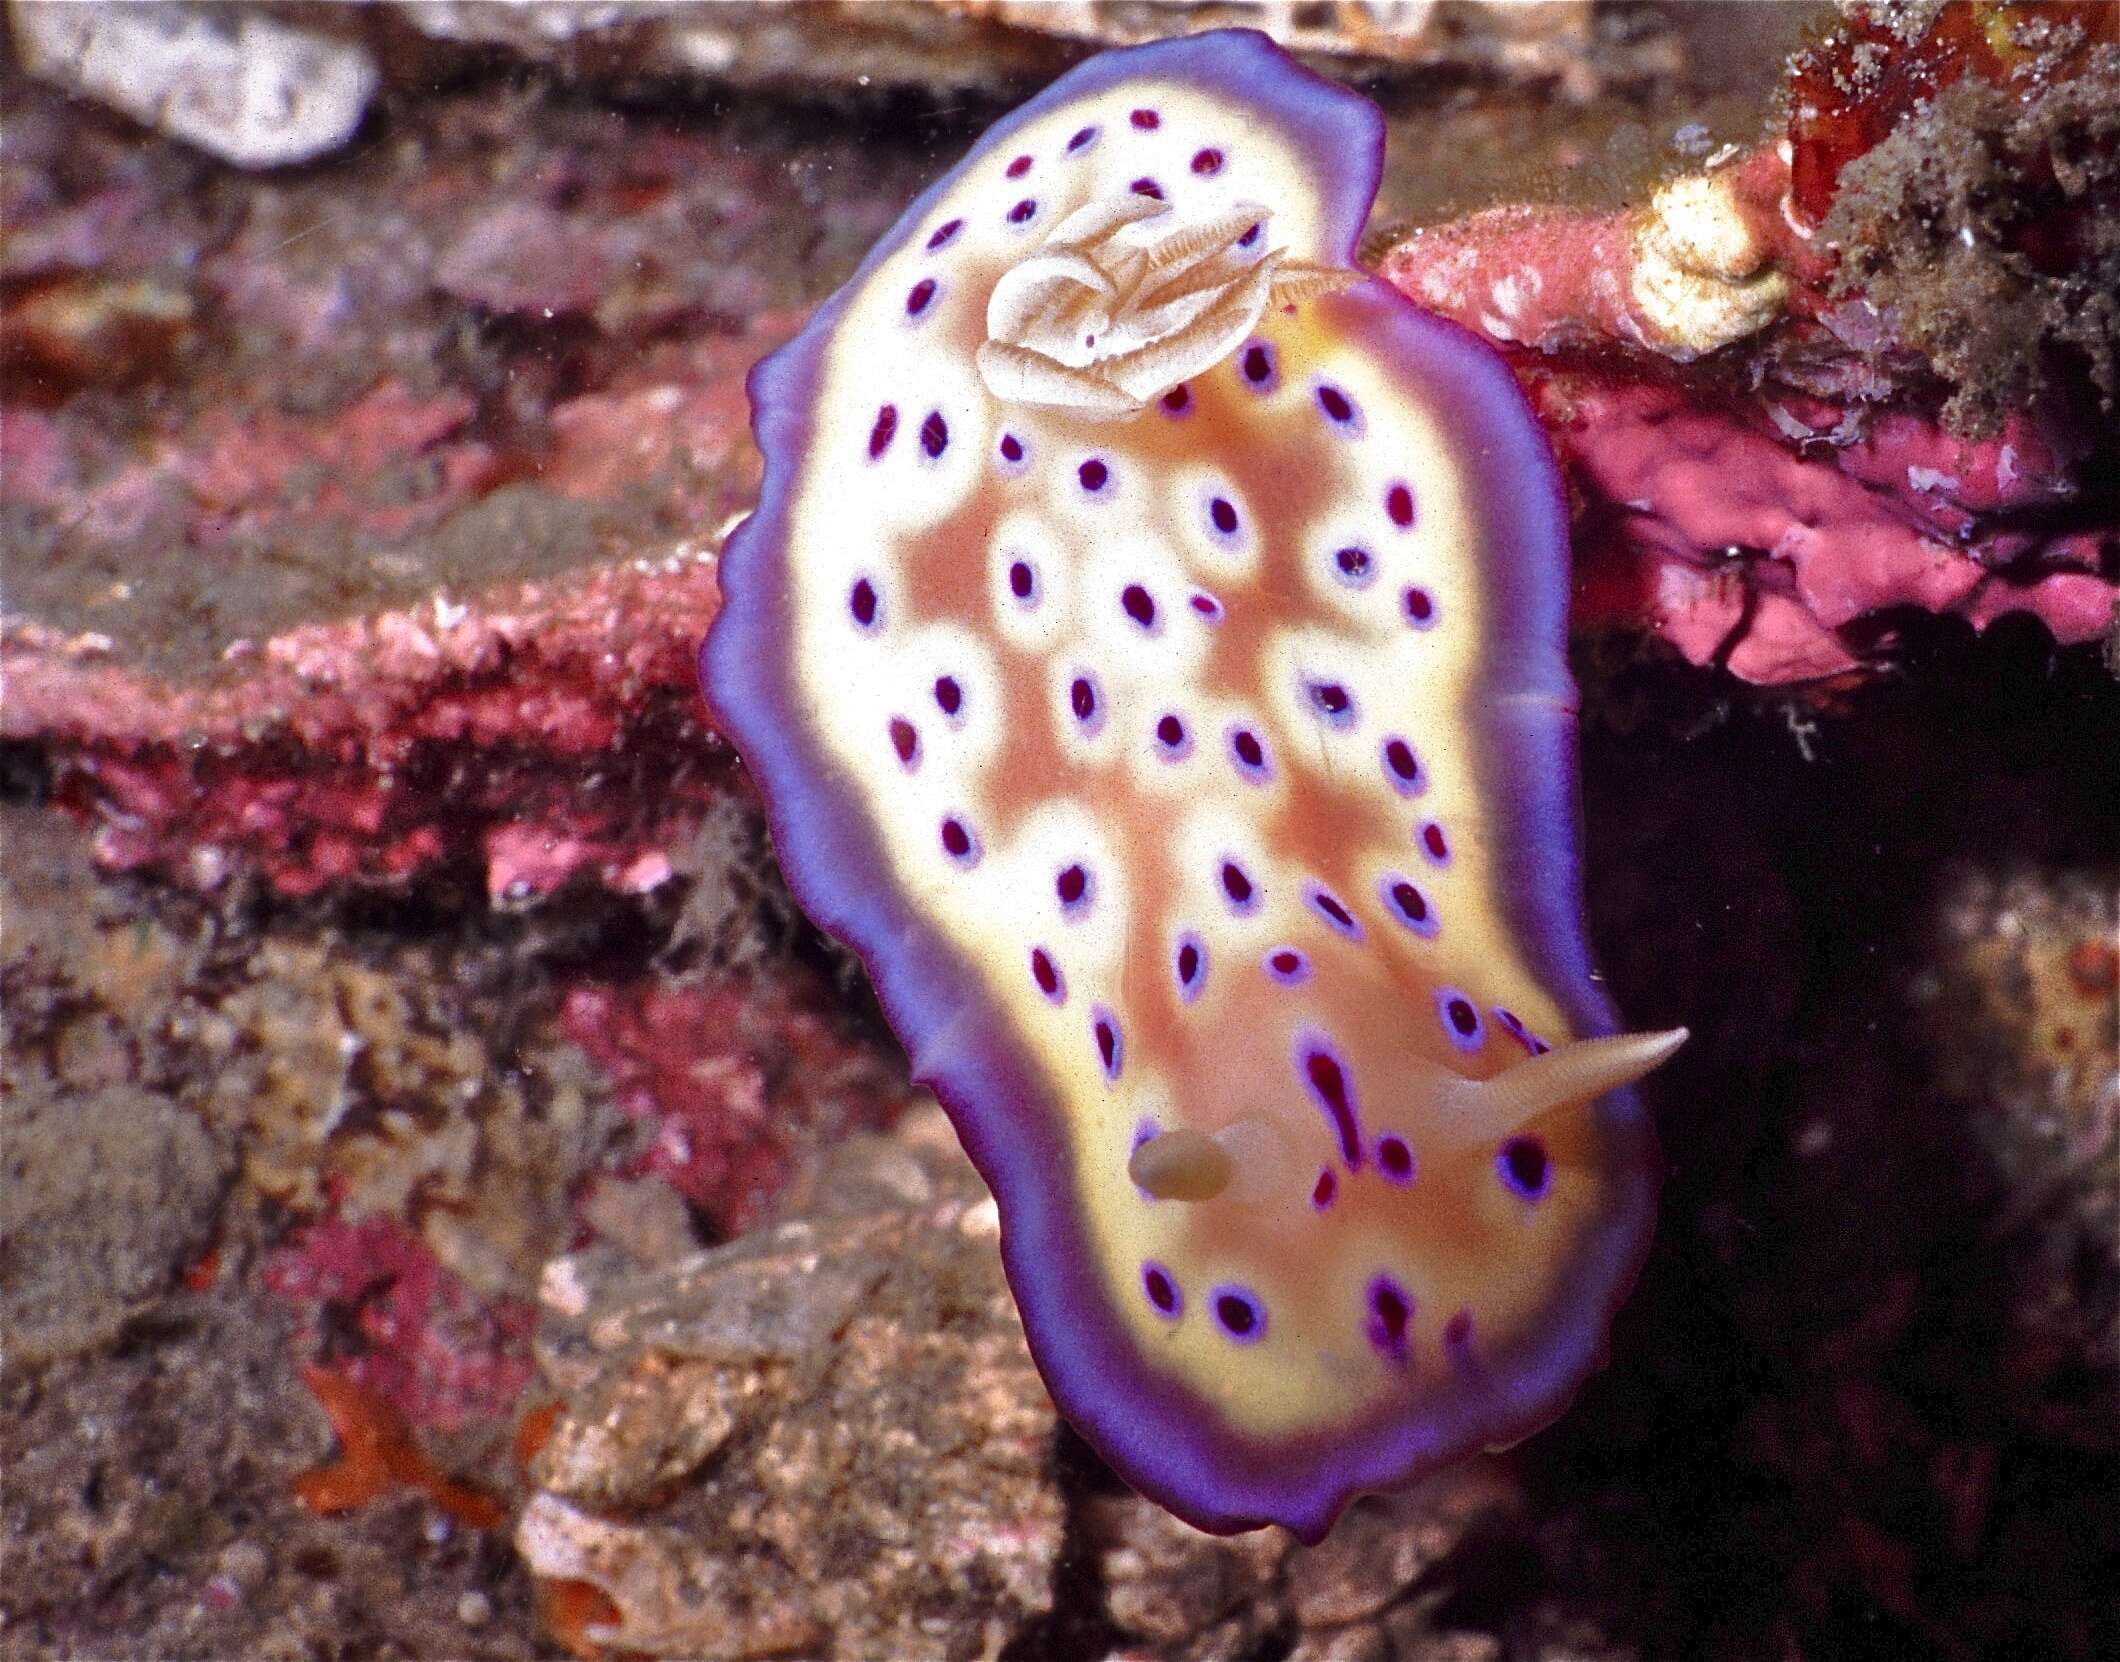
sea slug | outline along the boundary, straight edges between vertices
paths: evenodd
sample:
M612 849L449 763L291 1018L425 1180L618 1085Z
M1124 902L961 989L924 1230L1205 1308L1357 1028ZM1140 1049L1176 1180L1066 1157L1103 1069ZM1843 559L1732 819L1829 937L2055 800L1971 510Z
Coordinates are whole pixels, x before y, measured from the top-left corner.
M757 366L750 384L766 473L759 511L730 537L702 673L709 701L761 786L787 878L814 918L862 954L896 1030L1000 1202L1005 1262L1035 1358L1059 1405L1124 1478L1196 1526L1223 1532L1277 1521L1316 1540L1351 1498L1546 1424L1593 1365L1650 1234L1659 1167L1651 1121L1630 1089L1684 1034L1618 1036L1584 948L1573 793L1574 690L1563 659L1567 521L1550 450L1497 355L1354 266L1382 161L1382 118L1363 98L1309 75L1254 32L1226 31L1097 57L1002 122L912 207L796 340Z

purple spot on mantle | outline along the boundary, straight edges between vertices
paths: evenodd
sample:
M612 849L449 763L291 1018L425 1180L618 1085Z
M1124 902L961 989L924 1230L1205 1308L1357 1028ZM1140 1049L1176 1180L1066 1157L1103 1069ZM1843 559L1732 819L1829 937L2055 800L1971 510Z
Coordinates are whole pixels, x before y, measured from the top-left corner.
M1410 487L1403 482L1394 482L1387 490L1385 500L1386 511L1393 524L1401 530L1409 529L1415 521L1415 502Z
M1020 472L1026 456L1026 449L1021 439L1013 433L1004 432L997 443L997 453L1007 472Z
M1376 562L1368 550L1356 545L1347 545L1336 550L1332 556L1335 578L1346 587L1360 589L1373 582L1376 574Z
M1220 884L1232 910L1239 915L1249 915L1257 906L1257 891L1249 876L1235 860L1224 860L1219 871Z
M1465 994L1453 987L1446 986L1436 989L1435 1001L1439 1019L1445 1033L1458 1048L1467 1052L1478 1050L1485 1042L1485 1026L1477 1006Z
M1031 970L1034 981L1046 998L1056 1005L1065 1004L1066 998L1064 978L1050 954L1041 946L1031 952Z
M1433 626L1436 619L1436 608L1432 597L1427 590L1419 587L1408 587L1402 598L1403 611L1409 625L1414 628L1424 630Z
M1530 1031L1520 1018L1505 1007L1494 1006L1492 1012L1496 1022L1532 1055L1543 1054L1550 1048L1544 1041Z
M956 236L962 228L963 223L962 219L952 219L936 230L929 239L926 246L929 251L939 250L949 244Z
M1069 139L1065 148L1068 153L1078 153L1093 144L1098 137L1100 129L1094 125L1080 129Z
M1255 1343L1265 1335L1268 1314L1263 1303L1250 1289L1234 1284L1223 1284L1210 1292L1210 1305L1217 1324L1227 1337L1241 1344Z
M1219 173L1224 163L1223 153L1217 148L1205 148L1195 153L1190 162L1191 171L1196 175L1209 176Z
M1224 614L1221 604L1215 597L1203 591L1195 591L1190 597L1190 605L1193 611L1210 625L1219 624Z
M954 677L943 675L935 680L932 690L936 704L945 716L953 719L959 716L964 700L962 689Z
M1358 1107L1354 1087L1345 1067L1323 1035L1309 1029L1296 1037L1295 1067L1336 1132L1344 1162L1350 1171L1360 1169L1363 1157Z
M1179 937L1174 959L1174 967L1182 1004L1192 1004L1205 988L1208 972L1208 949L1203 939L1197 933L1187 932Z
M1107 464L1099 458L1092 457L1082 462L1078 468L1078 480L1084 490L1094 493L1103 489L1109 480L1110 474Z
M1156 200L1164 200L1164 192L1158 183L1152 178L1144 176L1133 181L1130 187L1132 193Z
M1405 739L1393 734L1382 742L1381 755L1384 769L1395 790L1403 796L1419 795L1426 787L1415 753Z
M1039 599L1035 570L1027 561L1019 559L1011 563L1008 574L1008 581L1011 594L1026 610L1035 608Z
M1336 1197L1338 1182L1337 1175L1329 1168L1322 1168L1314 1184L1311 1196L1313 1209L1321 1212L1329 1208Z
M1093 677L1086 672L1075 677L1070 684L1069 697L1070 708L1085 736L1094 736L1102 727L1104 715L1103 706Z
M1160 117L1157 111L1152 108L1137 108L1130 112L1129 121L1135 129L1145 131L1154 130L1160 126Z
M1366 1330L1370 1343L1391 1362L1402 1365L1407 1360L1409 1331L1414 1309L1411 1294L1389 1274L1378 1273L1371 1281L1367 1290L1368 1318Z
M1143 584L1128 584L1121 593L1121 606L1128 618L1144 630L1153 631L1157 621L1157 611L1154 600Z
M1270 978L1283 985L1299 985L1309 979L1311 970L1307 957L1296 949L1284 946L1270 951L1263 962Z
M1063 868L1056 874L1055 893L1062 906L1063 913L1071 918L1078 917L1088 909L1091 896L1091 878L1087 868L1078 862Z
M1336 730L1348 731L1356 724L1357 716L1352 696L1342 684L1328 681L1307 682L1306 691L1311 705L1321 719Z
M915 284L908 295L905 308L909 316L918 317L927 310L935 295L937 287L935 279L925 276Z
M1152 1308L1163 1318L1175 1321L1183 1314L1182 1294L1175 1280L1166 1267L1155 1261L1145 1261L1142 1270L1143 1290Z
M1306 898L1309 905L1335 932L1350 940L1363 939L1363 928L1347 908L1332 892L1320 885L1312 884L1307 889Z
M1007 215L1008 223L1013 226L1021 226L1028 223L1036 214L1038 205L1034 198L1021 199L1011 207Z
M1029 172L1033 164L1033 158L1027 154L1021 154L1012 160L1005 170L1005 176L1010 179L1020 179Z
M1192 747L1190 737L1181 718L1173 713L1167 713L1158 719L1155 729L1155 737L1160 753L1165 760L1178 761L1189 755Z
M1496 1161L1497 1171L1504 1184L1520 1197L1533 1202L1541 1201L1550 1187L1552 1170L1550 1158L1543 1142L1535 1136L1516 1136L1506 1140L1497 1152Z
M1377 1140L1375 1151L1377 1166L1381 1175L1394 1184L1402 1186L1410 1184L1416 1173L1416 1161L1410 1146L1397 1134L1386 1134Z
M1433 863L1439 866L1448 864L1450 856L1449 844L1442 826L1433 820L1423 824L1419 833L1419 841L1425 855Z
M894 404L885 404L879 408L868 441L868 454L871 460L879 458L888 447L895 433L899 414Z
M1400 873L1386 873L1379 881L1378 890L1381 900L1394 917L1410 930L1426 938L1433 938L1438 930L1438 923L1431 904L1420 889Z
M1277 371L1274 351L1269 343L1254 340L1241 350L1238 359L1243 380L1253 391L1263 393L1271 390L1277 383Z
M852 585L849 596L849 608L856 625L865 631L871 631L879 626L881 614L880 601L872 580L862 576Z
M1253 783L1262 783L1271 777L1271 765L1262 742L1252 730L1246 727L1239 726L1231 729L1228 738L1230 753L1241 775Z
M1116 1017L1110 1010L1100 1004L1092 1009L1092 1029L1100 1060L1108 1083L1117 1082L1123 1067L1123 1037Z
M922 449L930 459L941 457L948 444L949 440L947 424L939 411L931 411L924 421L920 431Z
M893 747L901 763L910 771L917 766L918 748L918 734L912 723L901 716L894 716L889 720L888 731Z
M1192 396L1187 385L1181 382L1165 393L1159 401L1161 408L1170 416L1181 416L1187 414L1192 406Z
M943 819L940 829L940 839L946 854L959 865L969 867L977 864L979 856L978 843L968 826L955 815Z
M1338 427L1351 434L1359 434L1363 427L1360 411L1350 398L1338 387L1330 383L1321 383L1316 390L1317 401L1325 416Z

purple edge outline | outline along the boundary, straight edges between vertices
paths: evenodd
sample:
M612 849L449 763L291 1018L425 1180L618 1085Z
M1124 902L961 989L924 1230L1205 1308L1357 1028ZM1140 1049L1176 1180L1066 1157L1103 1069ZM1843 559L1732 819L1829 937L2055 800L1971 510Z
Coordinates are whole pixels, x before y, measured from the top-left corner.
M775 845L792 889L819 926L848 943L865 964L917 1078L931 1085L1001 1207L1003 1262L1035 1360L1060 1410L1134 1487L1197 1527L1226 1534L1276 1521L1315 1543L1358 1493L1402 1485L1460 1456L1527 1436L1561 1414L1602 1351L1605 1331L1646 1256L1660 1164L1651 1123L1632 1091L1612 1093L1598 1108L1626 1175L1616 1213L1585 1251L1546 1342L1527 1354L1488 1358L1492 1395L1441 1423L1383 1415L1350 1433L1267 1445L1214 1429L1212 1416L1181 1386L1118 1361L1132 1351L1085 1245L1069 1226L1074 1210L1063 1142L1036 1105L1044 1094L1036 1071L999 1028L978 1023L982 977L894 893L866 878L883 860L860 805L794 721L785 650L791 595L775 565L826 345L855 292L916 234L957 179L1050 109L1141 75L1216 81L1280 119L1314 155L1332 196L1319 258L1350 265L1382 173L1384 125L1370 102L1301 68L1254 30L1226 30L1104 54L1076 68L984 134L959 165L925 191L794 340L753 367L747 385L765 471L758 510L728 538L720 563L724 600L701 651L701 684L717 721L759 781ZM1552 550L1550 557L1490 571L1486 604L1510 623L1478 699L1501 847L1521 850L1503 872L1503 905L1536 974L1581 1033L1611 1032L1615 1015L1591 973L1584 933L1576 829L1575 690L1566 668L1567 525L1559 473L1526 402L1499 356L1469 333L1422 312L1374 279L1318 303L1368 312L1426 374L1462 377L1442 395L1463 405L1451 435L1493 516L1494 547Z

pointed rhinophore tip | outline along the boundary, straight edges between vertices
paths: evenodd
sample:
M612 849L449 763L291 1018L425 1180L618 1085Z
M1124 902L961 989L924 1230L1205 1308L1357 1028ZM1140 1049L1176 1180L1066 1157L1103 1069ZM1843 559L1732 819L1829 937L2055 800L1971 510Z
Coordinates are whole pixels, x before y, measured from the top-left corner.
M1690 1036L1686 1028L1651 1033L1619 1034L1569 1042L1507 1070L1497 1081L1506 1081L1531 1114L1565 1102L1587 1100L1637 1082L1673 1055Z
M1228 1187L1235 1167L1229 1153L1212 1138L1196 1131L1182 1128L1153 1136L1134 1149L1128 1165L1129 1176L1139 1187L1155 1198L1197 1202L1214 1199Z
M1690 1037L1690 1029L1681 1026L1658 1033L1639 1036L1646 1046L1653 1047L1654 1052L1647 1064L1648 1070L1658 1066L1675 1054Z
M1612 1035L1566 1047L1588 1058L1595 1058L1594 1068L1600 1075L1609 1070L1611 1080L1597 1084L1596 1091L1600 1093L1636 1082L1672 1057L1690 1037L1690 1029L1679 1027L1656 1032Z
M1671 1057L1689 1036L1688 1029L1678 1028L1655 1033L1621 1034L1565 1042L1485 1080L1456 1087L1460 1133L1477 1142L1509 1136L1539 1116L1563 1105L1587 1101L1638 1081Z

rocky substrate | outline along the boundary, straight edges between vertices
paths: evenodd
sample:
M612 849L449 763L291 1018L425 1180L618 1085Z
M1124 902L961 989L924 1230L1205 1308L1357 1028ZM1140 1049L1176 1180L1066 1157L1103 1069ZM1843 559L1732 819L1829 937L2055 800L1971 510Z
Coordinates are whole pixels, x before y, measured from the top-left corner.
M1768 692L1686 663L1633 621L1580 636L1590 904L1598 953L1631 1020L1696 1033L1651 1092L1670 1166L1662 1231L1603 1371L1549 1432L1404 1495L1361 1504L1324 1545L1199 1536L1123 1491L1052 1415L998 1274L992 1209L887 1038L856 967L801 922L774 872L754 798L693 698L690 657L715 603L714 550L756 483L739 379L994 112L919 99L714 103L468 53L422 80L383 78L357 138L310 167L244 175L15 76L4 87L0 522L8 553L0 715L0 1116L0 1651L22 1657L704 1655L1385 1659L2094 1657L2120 1650L2109 1545L2119 1531L2120 820L2110 799L2120 691L2093 643L2062 651L2036 622L1892 615L1894 645L1833 686ZM1544 193L1607 215L1762 121L1697 49L1632 82L1613 74L1396 84L1391 201L1413 216ZM1483 157L1417 180L1404 157Z

